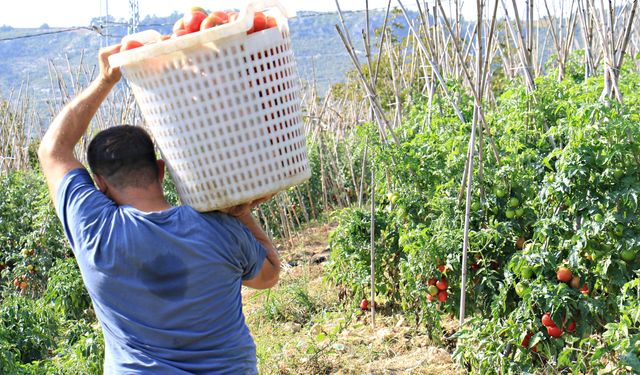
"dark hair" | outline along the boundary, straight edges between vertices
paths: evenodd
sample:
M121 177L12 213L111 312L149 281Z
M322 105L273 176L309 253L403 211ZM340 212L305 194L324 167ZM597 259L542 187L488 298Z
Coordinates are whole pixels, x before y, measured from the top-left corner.
M139 127L128 125L119 125L99 132L90 143L87 152L88 163L93 173L105 179L117 188L132 187L145 187L157 180L159 176L159 172L156 162L156 156L153 141L146 131Z

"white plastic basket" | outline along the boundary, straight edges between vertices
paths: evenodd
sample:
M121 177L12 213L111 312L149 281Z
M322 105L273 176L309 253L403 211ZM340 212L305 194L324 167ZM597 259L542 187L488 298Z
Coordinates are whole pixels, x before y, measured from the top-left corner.
M126 51L110 56L110 64L115 67L121 67L151 132L174 180L182 202L202 212L225 208L275 193L305 181L310 177L305 139L301 117L298 78L289 34L286 10L276 1L252 1L234 22L188 35ZM255 11L265 10L276 19L279 26L247 35L246 31L251 27Z

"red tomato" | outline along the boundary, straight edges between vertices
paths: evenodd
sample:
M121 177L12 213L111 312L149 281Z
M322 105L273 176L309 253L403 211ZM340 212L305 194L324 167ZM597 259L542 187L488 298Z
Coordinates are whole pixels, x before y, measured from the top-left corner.
M438 281L436 282L436 286L439 290L443 291L447 289L448 286L445 278L443 277Z
M369 303L367 299L365 298L366 299L362 299L360 303L360 309L363 310L368 310L369 306Z
M427 294L427 300L430 302L434 301L433 300L434 295L433 297L431 294Z
M277 22L275 18L270 16L266 16L266 28L269 29L267 28L277 27Z
M554 321L552 319L549 312L543 314L541 321L544 326L547 327L556 327L556 325Z
M523 340L521 344L522 347L528 348L530 340L532 336L532 333L528 333Z
M171 38L174 38L179 37L184 35L189 34L189 31L185 29L178 29L180 30L176 30L171 36Z
M23 281L23 282L20 283L19 286L21 290L23 290L27 289L28 285L27 283Z
M208 29L209 28L228 23L229 18L226 12L219 11L215 11L210 14L203 20L201 25L200 30Z
M247 33L249 34L260 31L264 30L266 27L266 18L263 12L256 12L254 16L253 25L253 26Z
M567 326L566 327L566 331L572 333L574 332L576 327L576 323L575 320L571 320Z
M182 30L186 28L184 26L184 22L183 18L179 18L174 24L172 30L174 33L178 30Z
M430 280L429 278L428 285L436 285L436 284L438 280L435 278L431 278Z
M567 268L565 267L560 267L557 272L557 279L562 282L570 282L573 276L572 272Z
M580 294L581 293L584 295L588 295L589 293L589 287L587 283L586 282L580 290Z
M235 21L238 17L238 12L233 11L229 11L225 13L227 13L228 21L228 22L232 22Z
M438 267L437 267L440 272L443 273L444 273L446 269L445 265L438 265Z
M136 48L142 47L143 45L142 43L135 40L129 40L127 41L121 45L120 49L121 53L123 51L130 50Z
M201 11L197 10L189 13L186 13L183 17L184 28L190 32L190 33L195 32L200 30L200 27L203 21L207 18L207 14Z
M445 290L441 290L438 294L438 300L441 302L446 302L448 295L448 294Z
M548 326L547 328L547 332L551 337L555 337L556 338L562 336L564 332L563 331L563 330L556 326Z

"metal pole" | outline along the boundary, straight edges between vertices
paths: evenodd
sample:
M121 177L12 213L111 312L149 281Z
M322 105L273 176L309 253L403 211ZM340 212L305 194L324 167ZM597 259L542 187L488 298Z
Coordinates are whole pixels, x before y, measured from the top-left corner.
M375 311L376 307L375 300L375 236L374 232L375 228L375 176L374 169L372 166L371 173L371 225L370 229L371 233L370 242L371 242L370 255L371 265L370 263L371 271L371 295L370 293L371 301L371 320L372 328L375 329ZM373 162L373 156L372 159Z

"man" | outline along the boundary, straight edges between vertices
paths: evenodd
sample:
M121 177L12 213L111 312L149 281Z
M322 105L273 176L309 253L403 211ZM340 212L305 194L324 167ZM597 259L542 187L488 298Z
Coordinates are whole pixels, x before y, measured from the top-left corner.
M165 166L161 160L156 160L152 141L140 127L116 126L99 133L88 147L88 161L95 179L96 187L87 171L75 157L73 151L100 105L121 77L119 69L109 67L108 57L120 50L117 45L99 51L100 75L58 114L43 137L38 154L51 196L79 265L85 285L92 299L105 338L105 374L236 374L257 373L255 346L244 320L241 302L241 284L258 289L273 287L278 281L280 262L271 242L249 213L257 201L220 212L201 214L186 206L171 207L164 198L162 187Z

